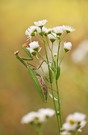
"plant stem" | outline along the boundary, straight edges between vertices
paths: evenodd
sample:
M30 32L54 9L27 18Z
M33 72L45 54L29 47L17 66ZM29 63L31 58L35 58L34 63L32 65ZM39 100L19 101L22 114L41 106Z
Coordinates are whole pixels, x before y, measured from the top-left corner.
M57 109L54 97L54 94L52 84L51 85L51 89L53 98L53 102L56 115L58 128L60 134L60 130L59 119L57 113Z
M36 131L37 135L43 135L43 125L38 126L34 125L34 127Z
M61 107L60 100L60 96L58 86L58 81L56 79L56 86L57 94L58 102L58 106L59 118L59 124L60 128L62 128L62 124L61 113Z
M55 83L56 81L56 88L58 101L58 111L59 115L58 113L59 119L59 124L61 130L62 127L62 122L61 115L61 111L60 98L59 90L58 85L58 80L56 79ZM60 40L59 38L58 45L57 58L57 62L56 67L58 68L59 55L60 47Z

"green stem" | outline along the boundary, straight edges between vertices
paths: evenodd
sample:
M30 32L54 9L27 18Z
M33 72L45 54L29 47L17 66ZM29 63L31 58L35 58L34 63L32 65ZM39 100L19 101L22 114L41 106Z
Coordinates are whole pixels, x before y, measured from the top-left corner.
M58 109L59 115L58 113L59 117L59 124L61 130L62 127L62 121L61 114L61 110L60 97L58 85L58 81L56 79L56 88L58 101Z
M59 90L58 85L58 80L56 79L55 83L56 81L56 89L58 101L58 111L59 115L58 113L59 119L59 125L61 129L62 126L62 122L61 115L61 111L60 98ZM60 38L58 44L57 59L57 63L56 66L58 70L58 65L59 57L60 45Z
M54 97L54 94L52 84L51 85L51 89L53 98L53 102L56 115L58 128L59 132L60 134L60 132L59 119L57 113L57 109Z
M58 42L58 46L57 57L57 67L58 65L59 56L60 44L60 38Z
M37 129L37 135L43 135L42 128L38 128L40 129Z
M38 125L40 126L36 125L33 125L33 126L36 131L37 135L43 135L43 125Z

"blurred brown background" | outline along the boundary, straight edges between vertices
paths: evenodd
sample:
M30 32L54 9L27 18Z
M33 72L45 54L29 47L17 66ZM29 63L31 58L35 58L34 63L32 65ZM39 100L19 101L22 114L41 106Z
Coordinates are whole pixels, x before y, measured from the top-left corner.
M50 98L48 99L48 103L43 103L37 92L35 87L24 66L20 64L14 55L14 51L18 50L22 51L21 46L25 41L26 37L24 33L28 26L32 25L33 22L42 19L46 19L50 22L46 23L48 27L52 27L56 25L62 25L64 24L73 26L76 30L75 32L69 35L66 39L68 41L72 41L73 45L73 49L65 58L63 62L63 67L61 72L61 76L59 81L60 85L60 90L62 102L63 122L64 122L66 116L71 113L76 112L74 111L82 112L88 115L88 55L82 61L78 63L73 61L72 56L73 51L75 50L82 41L88 40L88 0L0 0L0 135L37 135L33 129L30 125L21 125L20 121L22 116L27 113L34 110L35 111L42 107L48 107L53 108L52 102ZM48 121L44 130L44 135L49 135L47 134L53 135L57 134L57 130L56 121L54 117ZM88 135L88 124L83 130L83 132L79 135Z

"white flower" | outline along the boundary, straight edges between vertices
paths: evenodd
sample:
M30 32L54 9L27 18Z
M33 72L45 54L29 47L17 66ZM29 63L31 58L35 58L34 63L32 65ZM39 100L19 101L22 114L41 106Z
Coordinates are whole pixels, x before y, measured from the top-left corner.
M66 123L62 125L64 126L61 128L67 131L81 131L81 130L86 124L87 123L85 119L86 119L86 115L85 114L76 112L77 113L71 114L66 118Z
M37 115L37 113L35 112L31 112L27 114L22 117L21 122L23 124L25 124L33 122L35 118Z
M51 33L52 29L50 28L42 27L42 32L47 33L45 34Z
M41 49L37 41L32 41L34 42L29 43L29 47L27 47L27 48L32 55L35 56L38 51L39 53Z
M42 27L42 31L43 33L47 33L48 29L46 27Z
M35 26L36 28L37 33L41 33L41 28L37 26Z
M74 50L72 54L72 58L75 63L82 63L80 64L87 63L88 61L88 40L86 40L82 41L78 46L77 44L77 48Z
M36 33L41 33L41 31L40 27L36 26L31 26L25 31L25 35L26 35L31 38L31 37L36 35Z
M63 130L70 131L76 131L77 127L77 123L72 122L74 123L70 123L66 122L68 123L64 123L62 127Z
M30 48L34 50L38 50L39 46L38 42L36 41L32 41L34 42L29 43Z
M60 35L63 34L64 31L63 26L57 26L53 28L52 27L52 31L55 33Z
M34 33L36 30L36 26L31 26L25 31L25 35L27 35L29 37L34 36L36 34Z
M21 122L23 124L28 124L28 123L32 124L32 123L36 125L38 124L42 124L47 121L47 116L48 118L53 116L55 113L55 111L51 109L47 108L48 109L41 109L37 111L39 112L31 112L27 114L22 117Z
M80 122L84 121L86 119L86 115L81 113L76 112L76 113L73 114L73 117L75 121Z
M51 42L54 42L56 39L57 38L56 33L55 33L51 32L53 33L47 35Z
M76 30L70 26L63 25L63 30L69 33L70 32L72 32Z
M41 108L43 109L39 109L39 112L43 114L46 118L52 117L55 113L56 112L52 109L46 108L48 109Z
M35 25L40 27L45 25L48 21L45 19L44 20L40 20L36 22L34 22Z
M64 49L66 52L71 50L72 47L72 43L70 42L64 42Z
M46 122L46 118L45 117L41 112L37 112L37 116L35 120L36 123L41 123Z
M72 134L66 131L63 131L59 134L62 135L70 135Z

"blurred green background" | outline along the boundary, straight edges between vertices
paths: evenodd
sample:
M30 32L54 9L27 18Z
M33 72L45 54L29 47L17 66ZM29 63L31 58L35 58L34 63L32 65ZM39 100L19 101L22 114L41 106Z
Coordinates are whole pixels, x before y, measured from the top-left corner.
M88 115L88 57L86 63L75 63L72 59L71 54L83 40L88 40L88 0L0 0L0 135L37 135L33 129L30 125L21 125L20 121L23 115L31 111L36 111L42 107L48 107L53 108L52 102L50 98L48 99L48 103L43 103L37 92L35 87L24 66L20 64L14 55L14 51L18 50L22 51L21 46L25 41L26 37L24 33L27 28L35 21L42 19L46 19L50 22L46 23L48 27L52 27L56 25L62 25L64 24L73 26L76 30L75 32L69 35L66 39L68 41L72 41L73 45L73 49L65 58L63 62L60 80L59 81L61 98L63 123L67 115L76 111L78 112L82 112ZM44 130L44 135L57 135L57 129L55 117L48 121ZM88 124L83 130L83 132L79 135L88 135Z

